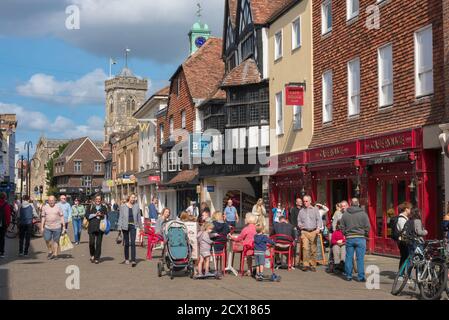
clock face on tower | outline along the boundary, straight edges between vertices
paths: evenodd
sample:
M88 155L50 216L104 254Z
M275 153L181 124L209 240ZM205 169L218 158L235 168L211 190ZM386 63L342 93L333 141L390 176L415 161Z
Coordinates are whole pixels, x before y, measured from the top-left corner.
M201 36L195 39L195 44L197 48L199 48L204 45L204 44L206 41L207 40L203 37Z

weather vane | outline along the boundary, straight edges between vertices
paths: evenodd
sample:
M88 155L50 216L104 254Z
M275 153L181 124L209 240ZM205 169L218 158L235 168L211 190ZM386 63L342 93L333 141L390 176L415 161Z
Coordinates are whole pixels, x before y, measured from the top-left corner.
M197 5L198 9L197 11L197 15L200 21L202 14L201 16L202 8L200 2L198 2Z

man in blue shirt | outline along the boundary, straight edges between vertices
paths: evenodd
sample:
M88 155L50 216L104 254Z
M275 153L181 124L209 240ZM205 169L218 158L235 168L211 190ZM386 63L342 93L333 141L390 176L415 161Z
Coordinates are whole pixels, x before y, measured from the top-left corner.
M224 211L224 213L225 221L229 224L227 225L231 226L235 227L239 220L237 209L233 206L233 202L232 199L229 199L227 203L227 205Z
M64 215L65 228L67 231L68 227L68 224L71 219L72 211L71 205L67 202L67 198L66 195L61 195L60 198L60 202L58 202L58 206L59 206Z
M158 212L157 208L158 200L156 197L153 197L151 202L149 206L149 217L152 221L156 222L156 221L158 218Z

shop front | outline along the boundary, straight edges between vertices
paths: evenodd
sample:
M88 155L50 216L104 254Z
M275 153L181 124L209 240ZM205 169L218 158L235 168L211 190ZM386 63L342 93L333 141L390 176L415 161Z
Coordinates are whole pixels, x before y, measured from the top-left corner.
M229 199L233 200L233 204L236 208L240 219L237 227L240 228L244 226L245 214L251 211L258 198L264 198L263 185L264 177L260 175L260 166L244 164L240 165L234 164L229 165L217 165L201 166L199 170L199 175L202 180L201 187L201 201L205 201L209 206L212 212L217 211L223 211Z
M330 208L329 217L334 213L336 203L355 197L359 198L361 204L369 215L371 230L369 235L368 250L373 253L395 256L399 254L396 243L391 239L392 231L389 224L391 218L399 214L398 206L406 200L421 209L425 228L429 231L429 238L434 238L438 236L437 193L436 169L439 149L424 149L422 129L413 129L400 132L307 150L304 155L297 153L296 158L291 154L280 157L280 172L272 178L271 189L272 207L278 200L287 207L291 206L296 196L310 193L313 201L325 204ZM282 163L284 158L289 158L297 168L283 173Z

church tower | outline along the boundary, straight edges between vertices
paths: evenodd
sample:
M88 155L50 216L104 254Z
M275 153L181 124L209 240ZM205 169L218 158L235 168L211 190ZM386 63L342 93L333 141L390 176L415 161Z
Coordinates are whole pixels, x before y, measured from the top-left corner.
M137 126L138 124L136 119L132 115L145 101L148 88L148 81L145 79L138 79L127 66L127 65L123 68L120 74L111 79L105 81L106 102L105 119L105 142L107 145L112 134L125 132Z
M190 32L189 31L190 47L190 56L194 53L209 39L211 35L211 31L209 29L208 25L206 24L201 23L200 19L201 17L201 6L198 2L198 10L197 12L198 20L193 26Z

